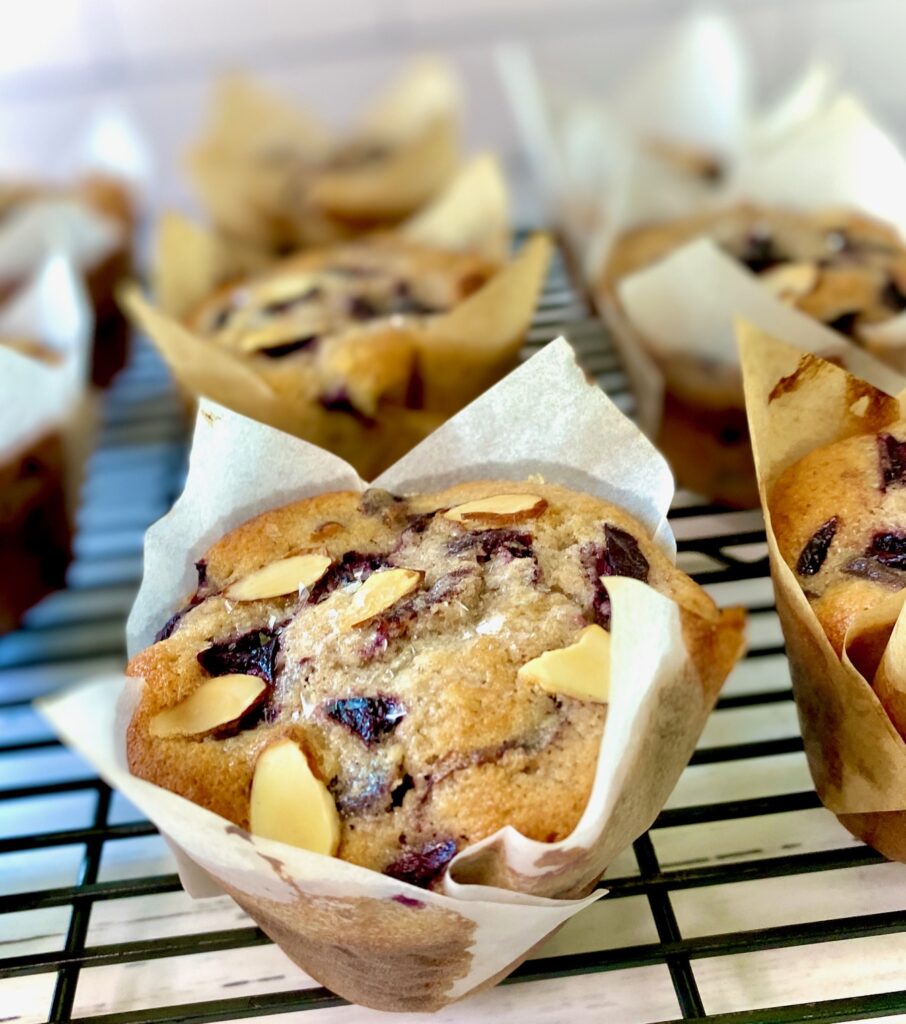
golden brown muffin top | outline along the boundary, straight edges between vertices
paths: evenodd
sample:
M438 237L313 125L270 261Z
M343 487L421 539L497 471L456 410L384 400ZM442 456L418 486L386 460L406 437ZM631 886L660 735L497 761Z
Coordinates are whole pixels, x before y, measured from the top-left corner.
M418 369L412 331L420 329L426 319L447 312L487 282L500 265L477 254L436 249L392 238L356 242L295 255L250 278L221 288L186 319L190 327L228 349L254 360L258 369L281 391L288 390L284 378L305 379L300 400L317 401L326 407L369 417L383 398L418 409Z
M606 577L620 574L640 579L711 622L719 616L711 598L670 562L638 521L614 505L559 486L532 481L477 481L403 499L381 491L329 493L276 509L233 529L198 561L199 587L183 609L161 628L160 640L131 660L129 673L145 678L143 694L127 735L131 771L185 796L247 829L254 822L249 800L263 753L287 738L300 750L339 814L339 857L420 885L433 885L457 851L509 824L537 841L561 840L575 828L591 793L607 700L538 681L534 659L604 637L611 624ZM260 696L222 732L155 737L155 723L217 677L237 673L263 679ZM251 599L263 568L302 555L322 559L304 585L274 598Z
M858 615L906 586L906 421L901 421L876 434L855 436L815 450L785 470L768 495L771 519L782 557L795 574L837 654L841 653L846 631Z

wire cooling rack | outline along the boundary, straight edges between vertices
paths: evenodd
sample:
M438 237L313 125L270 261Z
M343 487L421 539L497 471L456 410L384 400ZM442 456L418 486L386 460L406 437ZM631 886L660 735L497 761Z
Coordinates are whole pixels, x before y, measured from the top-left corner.
M715 1024L773 1024L861 1020L906 1021L906 867L892 864L851 838L820 805L809 783L767 571L762 523L758 512L723 512L680 492L671 513L681 564L723 604L744 604L750 613L749 655L733 674L687 771L652 829L619 859L607 877L608 897L580 914L499 987L429 1018L438 1021L594 1021L608 1024L705 1020ZM65 684L122 666L124 619L140 578L142 531L168 508L182 484L186 433L175 394L152 348L139 341L130 363L107 396L99 444L90 464L68 588L35 608L21 631L0 639L0 1022L208 1023L250 1018L332 1024L383 1022L390 1017L348 1005L295 968L226 896L192 903L180 888L172 858L153 826L51 736L29 701ZM561 331L568 335L586 368L628 413L633 406L617 359L557 256L526 346L527 355Z

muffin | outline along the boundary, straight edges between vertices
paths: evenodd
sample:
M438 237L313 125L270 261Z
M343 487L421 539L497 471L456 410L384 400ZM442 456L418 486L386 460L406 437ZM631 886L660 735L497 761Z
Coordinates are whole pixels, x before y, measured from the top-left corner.
M7 229L17 238L25 228L33 211L43 205L59 208L54 216L62 221L65 245L72 248L72 257L83 276L95 317L94 344L91 365L91 380L103 387L126 362L128 324L115 299L116 287L129 275L131 268L131 242L135 227L135 213L130 192L124 184L110 176L94 175L86 177L70 186L8 182L0 185L0 232ZM10 299L23 283L24 274L0 279L0 301ZM100 223L95 238L81 237L79 233L87 229L77 221L87 215ZM42 246L54 241L42 239Z
M397 234L294 255L252 276L220 288L183 318L191 333L177 337L159 314L153 320L143 303L132 301L132 311L161 347L183 386L334 452L356 467L363 477L370 480L513 367L547 264L549 244L543 236L530 240L509 267L478 252L447 250L413 242Z
M698 214L681 220L644 225L624 233L613 245L597 284L604 306L620 307L620 282L651 266L698 238L707 237L749 270L778 299L861 346L866 342L862 332L906 310L906 249L894 228L853 211L825 210L807 212L743 205L734 208ZM746 508L758 503L738 366L733 362L712 363L694 355L662 355L640 338L664 379L665 399L657 440L683 485L725 503Z
M767 500L780 553L799 582L835 652L842 656L849 628L875 606L906 588L906 420L887 426L882 432L856 435L816 449L786 469L774 485ZM871 678L876 665L868 667L867 678Z
M589 797L606 714L611 616L606 577L628 576L648 584L710 624L721 616L706 593L675 567L634 517L600 499L551 484L486 480L402 498L377 490L323 494L267 512L230 531L197 562L198 587L182 609L161 626L155 643L132 658L127 671L145 682L126 737L130 772L182 795L250 831L344 859L423 887L436 887L455 853L508 825L541 842L558 841L575 829Z
M432 60L415 61L347 136L333 136L312 117L253 83L236 77L223 82L215 99L212 122L190 155L189 166L201 199L214 223L227 234L279 253L307 246L330 244L400 222L426 204L452 176L459 158L459 89L448 67Z
M49 430L36 437L25 438L0 461L0 562L4 569L0 590L0 634L15 628L26 611L49 593L62 587L70 557L70 529L66 502L64 445L58 430ZM52 365L59 362L59 355L53 350L33 339L0 339L0 347L18 352L22 356Z

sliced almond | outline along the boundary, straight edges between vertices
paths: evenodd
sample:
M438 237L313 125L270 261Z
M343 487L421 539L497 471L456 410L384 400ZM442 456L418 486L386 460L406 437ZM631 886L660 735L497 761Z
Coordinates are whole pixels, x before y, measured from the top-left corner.
M479 499L456 506L443 513L444 518L456 522L463 522L480 519L507 522L525 518L534 518L541 514L547 506L547 502L539 496L527 493L505 493Z
M606 703L609 698L611 637L608 632L598 625L590 625L584 629L575 643L565 648L549 651L522 666L516 677L522 681L533 683L550 693L562 694L579 700Z
M806 295L813 291L818 283L819 275L819 269L814 263L806 262L784 264L768 270L759 275L760 281L778 298L783 301L793 301Z
M252 783L249 814L251 833L325 855L333 855L338 847L340 835L340 821L334 800L325 786L312 771L307 757L297 743L287 738L269 745L258 757Z
M268 685L258 676L243 674L229 674L208 680L200 686L187 698L177 705L159 713L150 720L149 729L151 736L158 738L200 736L207 735L235 724L263 699Z
M236 602L270 599L310 589L324 574L332 562L328 556L320 554L304 554L290 557L276 561L247 575L228 587L224 596Z
M344 616L344 624L349 627L360 626L418 588L424 575L421 571L399 568L394 568L373 573L356 592L350 600L348 608Z

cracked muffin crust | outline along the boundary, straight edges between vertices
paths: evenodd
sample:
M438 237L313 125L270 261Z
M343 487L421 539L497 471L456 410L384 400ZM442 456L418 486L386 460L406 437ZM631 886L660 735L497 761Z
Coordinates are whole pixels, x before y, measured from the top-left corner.
M711 599L668 560L633 516L595 497L535 481L479 481L402 499L378 490L324 494L265 513L231 531L197 562L199 589L161 629L158 641L131 660L129 673L144 678L142 696L127 733L130 771L219 813L243 828L278 837L258 823L289 818L318 803L315 848L418 885L434 886L457 851L508 824L540 842L563 839L577 825L590 793L606 711L606 669L611 614L605 578L623 574L646 582L710 622L720 617ZM222 680L244 689L239 701L211 712L196 695ZM305 804L280 794L287 773L297 772ZM291 584L274 582L289 565Z
M859 615L906 587L906 422L899 422L877 434L858 435L815 450L788 468L777 480L769 496L770 513L781 555L800 583L836 653L841 655L847 630Z

